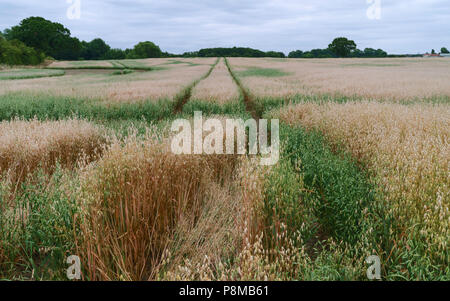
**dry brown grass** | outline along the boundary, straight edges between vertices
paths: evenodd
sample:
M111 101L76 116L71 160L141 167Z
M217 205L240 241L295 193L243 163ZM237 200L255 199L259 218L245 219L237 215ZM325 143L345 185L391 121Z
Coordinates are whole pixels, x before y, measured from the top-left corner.
M202 81L194 88L191 99L196 100L210 101L217 102L221 104L231 101L237 101L240 95L239 90L237 86L230 75L226 65L222 58L208 78Z
M63 121L40 121L36 120L26 121L18 120L3 122L0 123L0 179L14 184L20 182L28 175L40 167L47 172L51 172L58 161L63 167L73 167L82 156L88 160L92 160L98 156L98 151L105 141L102 130L86 121L75 119Z
M262 233L265 224L258 209L263 206L264 196L265 174L270 170L259 166L257 158L242 158L232 181L220 188L214 186L213 191L214 198L205 203L204 210L194 228L180 223L176 233L177 239L166 249L159 273L159 280L182 281L255 281L278 280L292 280L299 271L302 265L307 266L309 258L303 248L299 250L294 241L286 237L286 227L281 224L281 232L277 237L277 250L265 248ZM228 186L235 192L230 194L229 188L224 190Z
M213 212L218 209L212 205L214 201L219 208L229 209L233 207L239 211L234 200L228 196L223 184L231 177L237 159L233 156L202 156L174 155L168 148L169 142L159 143L152 137L141 140L132 135L125 142L115 141L107 150L102 159L88 169L82 177L82 200L87 212L87 219L82 223L83 239L79 243L79 251L85 262L87 277L92 280L140 280L155 279L164 250L168 247L175 232L179 232L177 254L199 250L190 248L200 243L204 235L221 243L211 242L211 246L222 247L224 233L219 231L224 225L212 220ZM231 219L222 212L222 218ZM200 229L196 232L188 231L193 228ZM197 226L201 223L205 226Z
M450 97L450 60L445 58L433 60L420 58L394 59L387 58L379 59L288 59L284 60L243 58L232 58L228 60L235 71L242 71L249 67L275 68L292 74L280 77L245 77L241 79L244 85L255 95L259 97L291 97L299 94L312 95L324 94L335 95L356 96L371 99L391 100L400 101L443 96Z
M263 182L257 162L241 157L232 177L221 185L211 182L208 187L209 194L205 201L201 214L196 224L192 225L181 221L177 226L173 240L164 253L163 261L159 269L158 278L162 280L225 280L225 265L230 270L237 271L239 264L228 266L228 260L237 257L245 247L247 242L253 242L257 228L257 217L254 205L261 202L263 193ZM229 275L226 279L231 280L233 276Z
M367 102L358 103L336 104L332 103L324 105L304 104L285 108L280 114L281 119L291 124L301 124L305 127L319 129L335 147L343 147L367 167L374 176L386 201L386 205L404 232L396 243L401 247L401 239L407 239L408 235L417 235L427 243L429 256L438 256L442 262L446 260L450 230L449 218L450 182L450 107L446 105L433 106L423 104L407 105Z

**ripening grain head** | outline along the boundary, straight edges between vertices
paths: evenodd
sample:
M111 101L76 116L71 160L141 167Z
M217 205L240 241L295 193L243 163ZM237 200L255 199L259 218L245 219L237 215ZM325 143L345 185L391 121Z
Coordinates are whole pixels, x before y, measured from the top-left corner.
M59 77L19 80L4 80L0 86L0 95L19 91L31 94L41 94L55 96L67 96L76 98L91 99L99 99L106 102L134 102L146 100L173 99L178 93L208 72L210 65L206 64L196 65L192 66L187 64L179 64L175 65L166 65L161 69L145 72L134 72L130 74L118 76L111 76L112 70L106 72L103 70L83 70L67 71L65 76Z
M227 68L223 59L220 60L220 61L210 75L210 76L202 81L194 88L191 99L196 100L210 101L217 102L221 104L232 101L237 101L239 98L239 90L237 86L234 82Z
M300 124L308 128L320 129L334 146L343 146L361 162L368 167L370 172L374 175L387 203L399 224L408 233L414 233L427 243L427 247L432 256L444 261L450 235L450 215L449 211L450 189L450 107L446 105L428 105L422 104L408 105L368 102L340 104L330 103L325 105L303 104L286 108L280 112L281 119L290 124Z
M51 172L58 161L63 167L73 167L82 155L87 159L92 160L98 156L98 151L105 141L102 131L97 127L85 121L76 119L63 121L40 121L36 120L26 121L19 120L0 122L0 178L7 179L13 183L22 180L30 173L40 167L46 171Z
M399 101L438 97L450 97L450 60L445 58L433 60L429 60L421 58L395 59L385 58L379 59L288 59L283 61L266 59L238 58L230 58L230 64L235 71L243 71L250 67L269 68L275 68L292 74L279 77L263 77L253 76L241 78L243 83L256 97L290 97L301 94L306 95L315 95L319 94L353 96L370 99Z

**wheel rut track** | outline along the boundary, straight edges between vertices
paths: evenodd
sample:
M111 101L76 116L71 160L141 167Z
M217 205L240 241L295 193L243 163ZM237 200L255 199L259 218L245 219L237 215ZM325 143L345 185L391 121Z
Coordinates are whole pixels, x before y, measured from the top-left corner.
M209 77L217 65L220 61L219 57L214 64L213 64L209 70L204 76L197 80L192 83L187 87L175 98L175 102L174 113L175 114L181 113L184 106L189 100L191 97L193 89L202 81Z
M262 118L262 114L261 110L258 110L258 109L253 98L253 97L243 85L236 75L234 73L232 70L227 58L224 58L225 62L226 65L231 77L233 78L233 80L238 87L241 93L247 111L251 114L252 118L256 120L260 120Z

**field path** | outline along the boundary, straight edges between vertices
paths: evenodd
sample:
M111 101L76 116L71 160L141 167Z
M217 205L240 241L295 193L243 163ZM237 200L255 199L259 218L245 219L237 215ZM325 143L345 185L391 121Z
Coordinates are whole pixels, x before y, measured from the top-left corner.
M202 77L198 79L193 82L187 87L180 92L175 98L175 102L174 113L176 114L181 112L183 108L184 105L188 102L191 97L192 93L192 91L198 83L199 83L203 80L209 77L212 72L219 62L221 58L218 58L215 63L214 63L206 74Z
M262 118L262 111L257 109L257 107L253 98L253 97L243 85L237 76L234 74L228 61L225 57L224 60L230 74L237 86L238 86L243 98L243 100L245 104L246 109L256 121Z
M220 59L219 63L215 67L210 76L202 81L193 89L190 101L197 101L216 104L221 106L226 104L239 102L241 97L240 90L231 76L227 67L224 59Z

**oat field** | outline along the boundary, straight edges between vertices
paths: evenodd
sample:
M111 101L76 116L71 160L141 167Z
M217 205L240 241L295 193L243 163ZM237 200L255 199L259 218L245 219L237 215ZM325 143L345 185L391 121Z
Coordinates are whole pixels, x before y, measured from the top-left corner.
M450 280L450 211L450 58L318 59L223 58L167 58L161 59L90 61L57 61L42 69L0 69L0 280L68 280L66 258L74 254L81 259L82 281L107 280L368 280L366 258L375 255L381 259L381 280ZM193 120L194 112L200 112L207 119L279 119L280 157L274 166L261 166L258 155L220 154L174 154L170 146L175 134L170 128L175 119Z

